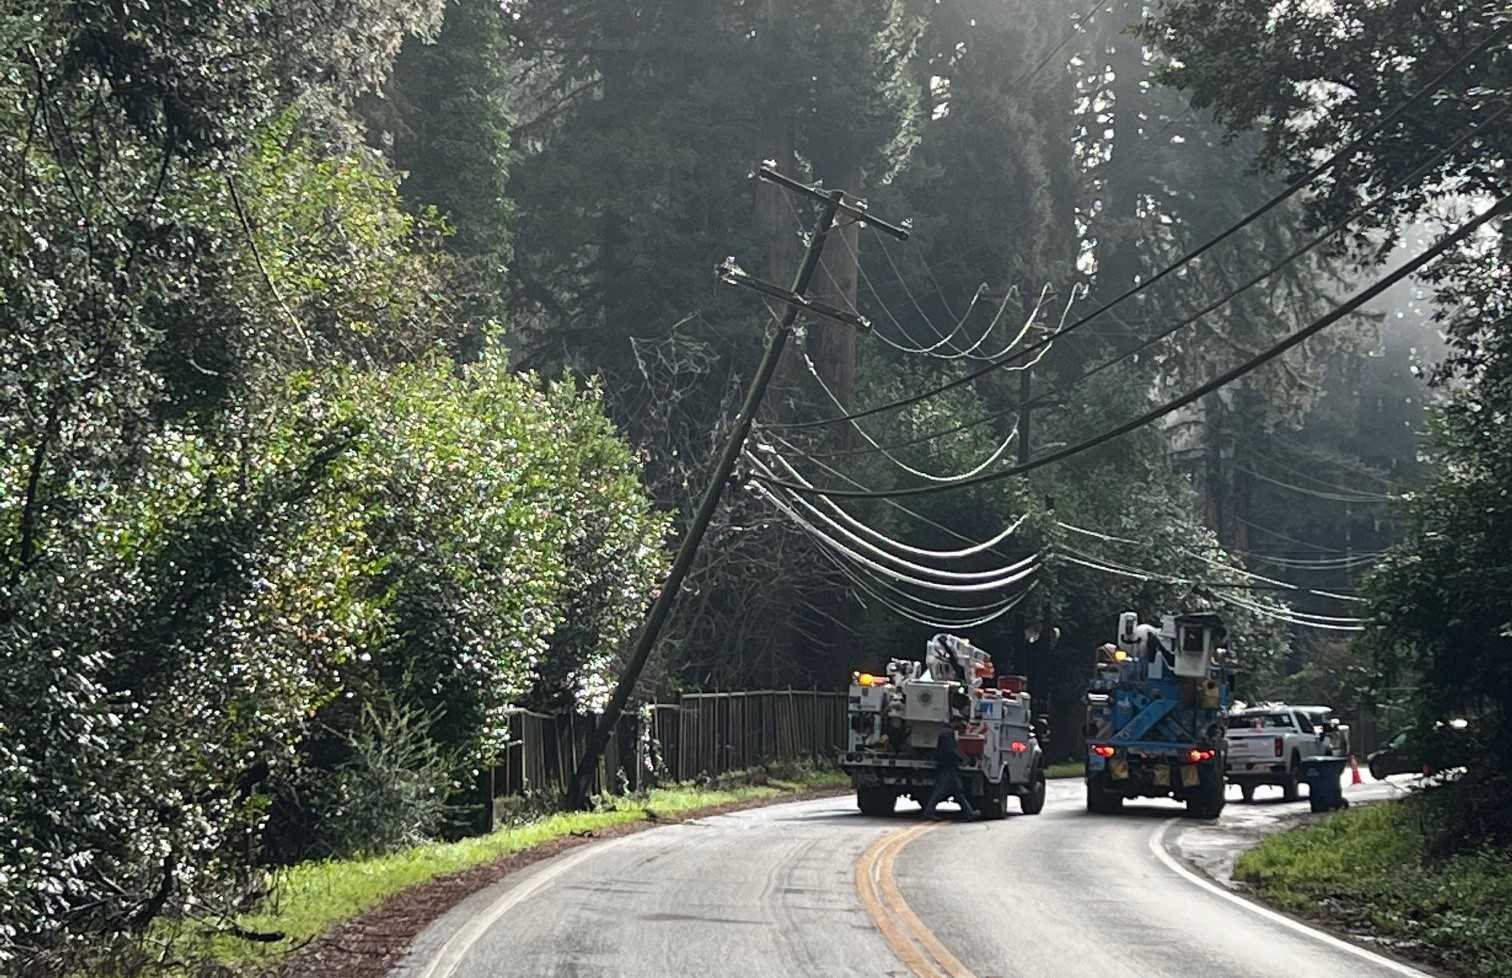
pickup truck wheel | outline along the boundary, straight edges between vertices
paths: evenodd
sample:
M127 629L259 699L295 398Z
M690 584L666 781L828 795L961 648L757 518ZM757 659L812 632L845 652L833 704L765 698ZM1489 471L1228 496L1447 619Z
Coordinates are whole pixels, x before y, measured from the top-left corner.
M1256 785L1250 783L1246 783L1241 785L1242 798L1245 803L1252 803L1256 790Z
M886 788L860 788L857 792L857 799L858 807L863 815L878 817L891 815L894 811L897 797L896 793Z
M1036 766L1033 771L1029 791L1025 794L1019 796L1020 810L1025 815L1037 815L1042 811L1045 802L1047 787L1045 771L1042 767Z
M1294 751L1282 786L1283 794L1283 801L1288 802L1298 801L1299 795L1300 756Z

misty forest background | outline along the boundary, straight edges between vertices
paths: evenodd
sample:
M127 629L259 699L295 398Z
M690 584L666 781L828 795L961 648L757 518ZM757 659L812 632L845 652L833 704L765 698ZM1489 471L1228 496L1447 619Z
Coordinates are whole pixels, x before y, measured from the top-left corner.
M443 795L498 748L506 707L588 711L602 702L686 522L773 320L757 296L716 280L726 255L762 279L790 281L812 206L747 175L759 162L865 196L877 215L914 222L906 245L854 224L832 238L814 294L868 316L876 333L810 323L780 369L758 436L818 483L917 484L897 463L945 475L972 469L1015 429L1022 374L1008 369L853 427L780 428L906 395L976 369L1031 322L1030 339L1119 295L1258 206L1509 20L1497 3L1337 1L1325 10L1258 2L977 0L237 0L213 4L26 0L0 17L0 627L0 808L6 816L0 891L0 957L73 950L246 896L252 866L410 842L445 830ZM977 540L1027 518L982 566L1048 554L1022 609L970 634L1020 672L1054 718L1053 755L1078 751L1080 683L1121 610L1222 609L1236 638L1241 695L1324 703L1395 726L1473 714L1496 743L1512 710L1509 527L1508 233L1505 224L1410 285L1171 419L1025 477L906 501L921 517ZM1029 415L1032 452L1075 442L1220 373L1331 308L1469 212L1508 191L1509 126L1461 137L1512 96L1512 62L1503 43L1359 147L1344 165L1216 250L1052 346L1029 376L1034 394L1064 388ZM645 697L687 689L830 688L894 655L916 655L931 631L857 592L811 540L738 483L728 493L641 690ZM1174 336L1083 380L1082 375L1276 263L1364 201L1384 198L1349 230ZM854 516L925 548L961 546L952 535L882 503L860 503ZM413 772L398 828L365 825L377 773ZM1248 581L1241 569L1366 601L1218 587ZM1369 618L1363 634L1296 626L1297 614ZM1076 535L1064 523L1135 542Z

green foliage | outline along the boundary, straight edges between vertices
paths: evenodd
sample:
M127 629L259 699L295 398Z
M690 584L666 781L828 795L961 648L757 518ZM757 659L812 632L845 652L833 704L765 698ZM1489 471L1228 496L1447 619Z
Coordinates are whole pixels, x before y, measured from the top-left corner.
M340 545L357 555L362 580L352 590L381 614L382 624L368 642L372 655L343 665L344 685L369 694L388 689L402 702L446 710L434 733L444 745L485 757L498 747L497 710L533 695L572 696L600 688L618 645L637 620L661 567L663 523L649 511L634 458L599 411L599 394L566 381L543 385L512 373L501 353L462 368L442 359L384 374L354 374L346 384L308 383L280 417L283 430L296 434L306 418L366 419L367 427L336 475L334 496L321 526L349 526Z
M438 836L449 813L447 803L457 762L439 749L430 732L437 718L414 709L370 701L362 703L355 725L335 732L348 756L331 770L317 773L314 779L315 797L305 803L320 814L318 827L321 847L334 857L380 854L424 843Z
M1271 836L1239 859L1234 878L1252 884L1263 898L1294 914L1323 918L1348 929L1387 939L1415 957L1423 957L1463 975L1498 975L1512 967L1512 854L1506 849L1480 849L1442 860L1425 860L1423 853L1426 837L1455 797L1450 792L1432 791L1409 799L1369 806L1334 815L1314 825Z
M634 459L599 411L596 392L516 377L498 354L464 369L440 359L389 372L297 379L284 397L240 430L241 440L220 450L187 431L171 428L150 442L138 479L98 513L86 536L49 539L19 589L0 659L12 680L3 693L6 727L0 796L15 842L0 892L14 930L6 948L37 970L70 959L63 942L132 934L163 913L194 915L229 901L283 786L333 781L305 769L333 768L336 794L316 792L296 818L280 808L271 831L285 842L302 818L326 834L354 801L350 789L373 782L375 758L407 769L418 793L436 786L438 750L482 759L498 746L497 711L546 687L555 695L593 692L661 570L661 521L650 513ZM371 704L390 702L442 718L389 744L371 729ZM334 758L311 736L313 723L339 730ZM374 831L359 841L370 849L392 842ZM411 833L432 824L420 811ZM25 457L7 457L8 476Z
M1232 130L1258 129L1264 140L1259 159L1263 165L1299 174L1376 124L1378 118L1508 22L1505 6L1448 0L1375 2L1361 0L1277 9L1267 0L1167 0L1146 35L1180 65L1164 72L1164 79L1189 92L1196 108L1209 108ZM1512 58L1504 39L1444 82L1441 93L1420 101L1391 124L1384 138L1368 139L1347 162L1314 184L1307 211L1316 225L1355 209L1361 196L1372 198L1487 115L1487 107L1503 103L1512 81ZM1509 152L1507 126L1495 124L1440 162L1419 185L1398 194L1356 227L1356 241L1367 253L1384 254L1406 222L1430 206L1464 192L1504 192L1508 178L1500 162ZM1364 228L1384 229L1386 236L1367 241Z
M1510 583L1503 551L1512 516L1505 487L1512 472L1506 419L1512 404L1508 334L1508 230L1504 221L1428 270L1450 352L1435 375L1445 390L1432 423L1430 483L1402 506L1405 534L1368 583L1372 621L1361 647L1373 653L1388 682L1405 680L1418 686L1421 727L1461 711L1482 718L1490 754L1486 755L1487 810L1466 821L1462 835L1509 835L1504 802L1510 790L1499 760L1512 743L1512 676L1507 667L1512 636L1504 598ZM1232 128L1259 127L1265 139L1258 161L1268 167L1297 174L1365 133L1408 96L1510 23L1503 5L1344 2L1279 8L1259 0L1200 3L1171 0L1147 34L1181 64L1165 74ZM1416 103L1313 186L1305 207L1310 224L1321 225L1355 208L1361 194L1374 197L1477 124L1512 92L1512 56L1503 36L1469 64L1449 74L1434 93ZM1467 193L1497 199L1512 189L1504 164L1509 129L1499 124L1486 127L1356 225L1351 253L1364 268L1383 262L1409 222L1463 212Z
M511 61L508 5L494 0L450 0L435 38L409 38L396 60L392 81L360 106L374 144L379 145L403 177L402 194L412 212L423 215L434 207L455 230L444 246L460 260L460 298L475 321L499 314L506 292L505 274L514 217L507 186L512 159L509 106ZM470 353L478 352L475 335Z

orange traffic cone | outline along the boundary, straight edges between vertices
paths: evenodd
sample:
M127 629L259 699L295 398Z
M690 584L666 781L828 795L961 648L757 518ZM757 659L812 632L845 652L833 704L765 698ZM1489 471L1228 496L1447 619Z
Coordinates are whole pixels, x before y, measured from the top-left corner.
M1351 785L1359 785L1363 784L1363 780L1359 768L1357 759L1355 755L1351 754L1349 759L1351 771Z

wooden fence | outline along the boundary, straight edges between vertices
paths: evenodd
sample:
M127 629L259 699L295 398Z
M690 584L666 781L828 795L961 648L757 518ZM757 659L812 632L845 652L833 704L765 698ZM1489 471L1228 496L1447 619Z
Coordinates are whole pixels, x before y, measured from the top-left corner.
M819 756L833 757L846 742L847 706L844 692L766 690L684 694L676 704L655 704L625 712L609 742L595 777L595 792L645 789L656 782L681 781L746 769L770 761L790 761ZM492 799L536 793L555 794L564 791L597 719L586 715L547 715L524 710L510 711L508 747L495 758L493 769L484 772L482 790Z

